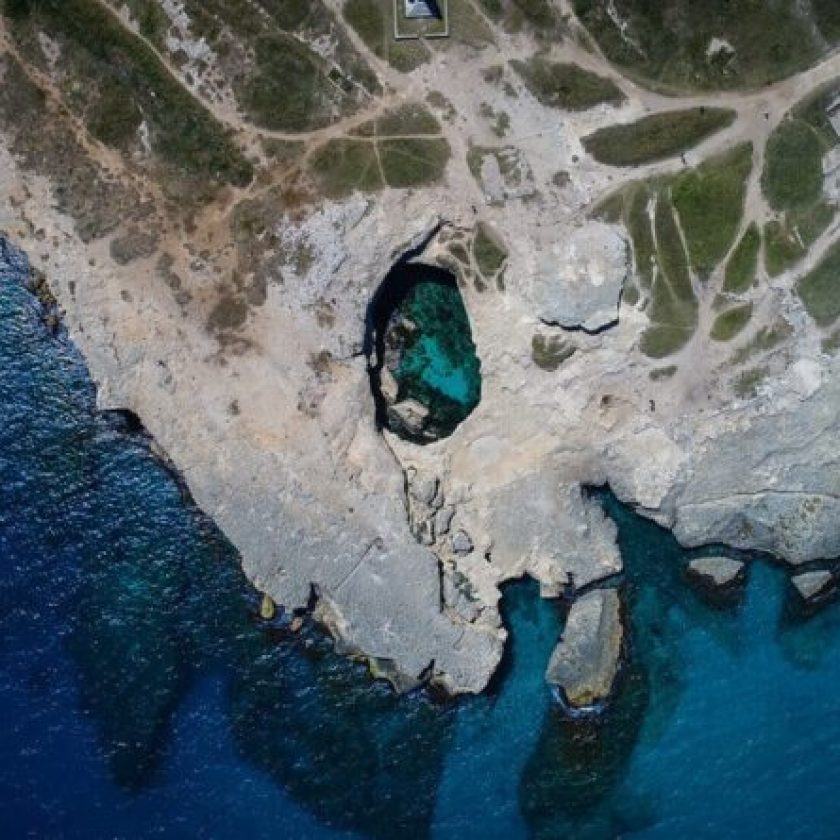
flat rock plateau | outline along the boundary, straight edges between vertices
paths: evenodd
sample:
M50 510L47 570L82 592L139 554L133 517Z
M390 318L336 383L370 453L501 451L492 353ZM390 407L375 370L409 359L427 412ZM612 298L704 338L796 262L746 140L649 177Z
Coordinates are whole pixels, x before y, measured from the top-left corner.
M0 233L21 248L45 280L97 384L99 407L134 412L235 547L252 584L288 610L313 609L344 651L368 658L372 672L405 689L429 679L451 693L482 692L499 663L507 636L498 611L502 583L527 574L539 581L544 596L575 595L622 572L615 527L585 490L603 485L689 546L718 544L770 554L791 566L840 557L840 295L838 247L840 54L790 2L770 29L792 34L803 61L763 65L760 43L748 53L735 27L708 34L720 48L684 56L685 78L657 58L634 2L452 2L449 38L394 42L391 0L226 3L195 0L3 0L0 17ZM368 304L392 265L405 255L456 274L481 366L481 401L449 436L422 445L377 428L364 344Z

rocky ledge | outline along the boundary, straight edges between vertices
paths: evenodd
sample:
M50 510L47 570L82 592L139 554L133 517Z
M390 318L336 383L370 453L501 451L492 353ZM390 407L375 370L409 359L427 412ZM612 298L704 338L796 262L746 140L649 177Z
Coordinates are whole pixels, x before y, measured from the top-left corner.
M624 635L619 592L614 589L596 589L576 600L570 609L561 640L553 651L546 672L546 680L556 691L561 702L571 714L580 715L599 711L611 695L620 666Z
M746 577L746 566L744 562L721 556L697 558L690 561L686 569L687 576L702 586L708 587L715 591L726 591L736 589L742 586Z
M813 570L792 576L791 581L795 590L804 603L809 606L815 606L830 598L836 593L837 585L836 579L830 571L824 570Z

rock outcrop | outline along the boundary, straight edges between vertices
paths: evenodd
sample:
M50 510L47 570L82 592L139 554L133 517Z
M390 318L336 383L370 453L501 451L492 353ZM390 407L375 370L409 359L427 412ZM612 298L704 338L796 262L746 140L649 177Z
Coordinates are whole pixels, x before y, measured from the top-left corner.
M731 590L739 587L744 583L746 575L746 563L726 557L711 557L695 558L688 563L686 570L687 574L701 585L717 590Z
M623 631L619 591L612 589L596 589L576 600L570 609L561 640L553 651L546 672L546 681L557 690L561 700L573 714L598 711L611 695L621 662Z
M815 570L798 574L791 577L791 582L800 598L808 605L813 606L831 597L836 591L836 580L830 571L824 570Z

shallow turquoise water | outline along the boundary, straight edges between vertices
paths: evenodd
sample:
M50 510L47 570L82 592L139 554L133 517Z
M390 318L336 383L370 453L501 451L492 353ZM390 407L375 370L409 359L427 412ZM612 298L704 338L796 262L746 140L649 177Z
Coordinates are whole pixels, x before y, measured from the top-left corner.
M500 676L489 696L439 705L420 695L401 699L368 680L362 669L334 656L314 629L294 638L255 619L256 599L240 574L231 548L148 452L147 444L122 418L97 415L92 387L79 357L65 340L51 338L21 282L25 264L0 245L0 720L0 805L7 837L348 837L741 838L837 838L840 824L840 612L835 605L805 622L790 607L782 571L756 563L742 604L727 610L710 605L684 584L681 571L687 557L667 534L603 497L619 526L632 624L632 654L618 698L601 723L569 722L550 703L541 673L564 620L556 605L538 599L533 583L511 585L503 602L513 641Z
M398 386L398 400L414 399L430 410L422 435L414 437L400 424L392 425L392 431L422 443L448 436L474 410L481 397L481 366L473 340L468 316L454 275L438 267L409 262L397 264L387 275L373 299L368 316L368 330L365 338L369 362L384 363L386 355L391 355L388 362ZM378 369L374 365L374 375L371 382L378 409L379 422L385 426L389 422L380 388Z

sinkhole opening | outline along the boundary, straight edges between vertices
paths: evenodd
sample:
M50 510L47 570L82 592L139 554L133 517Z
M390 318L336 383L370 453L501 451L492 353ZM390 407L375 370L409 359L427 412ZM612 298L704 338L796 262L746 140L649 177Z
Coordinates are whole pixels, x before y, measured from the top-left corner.
M390 270L372 299L368 312L365 348L378 428L387 428L403 439L422 444L445 438L473 411L481 397L481 366L473 340L468 316L454 274L439 267L416 262L400 261Z

